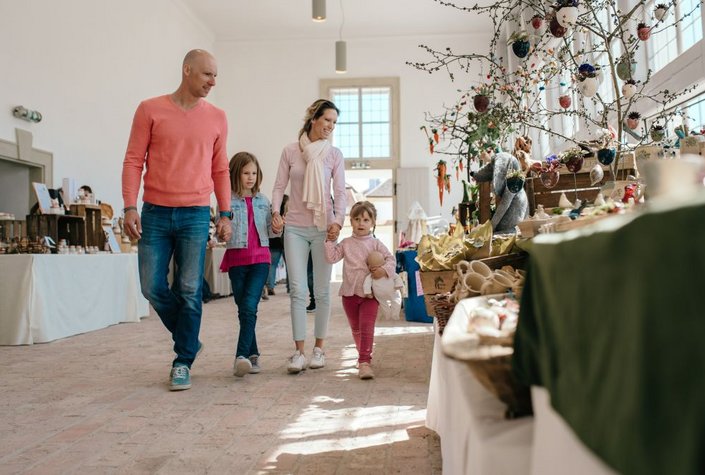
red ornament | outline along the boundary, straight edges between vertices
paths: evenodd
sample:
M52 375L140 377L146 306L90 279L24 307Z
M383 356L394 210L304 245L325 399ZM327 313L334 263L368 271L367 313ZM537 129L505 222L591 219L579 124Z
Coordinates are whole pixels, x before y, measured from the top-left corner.
M541 28L543 24L543 19L544 18L539 15L535 15L531 20L531 24L533 28L537 30Z
M559 98L559 105L565 109L568 109L571 105L572 104L572 100L570 96L568 95L561 95Z
M555 37L560 38L564 37L567 32L567 28L564 27L560 25L555 17L551 19L551 21L549 27L551 34Z
M642 27L638 29L638 36L640 40L645 41L649 39L651 31L651 27Z
M476 94L473 99L473 103L476 110L481 113L487 111L490 102L488 97L482 94Z
M584 158L582 156L578 157L572 157L565 163L566 167L570 172L575 173L579 172L582 168L584 162Z

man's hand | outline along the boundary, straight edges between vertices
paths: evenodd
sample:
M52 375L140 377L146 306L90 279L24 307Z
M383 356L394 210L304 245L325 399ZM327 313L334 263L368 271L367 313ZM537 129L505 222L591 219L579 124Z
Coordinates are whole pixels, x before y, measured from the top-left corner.
M338 223L332 223L332 224L328 226L326 239L329 241L337 241L338 238L340 233L341 227Z
M216 233L218 237L221 241L225 242L229 241L232 235L231 222L229 218L225 217L220 217L216 225Z
M123 224L123 232L132 240L139 240L141 237L142 228L141 227L141 220L138 211L135 209L130 209L125 212Z

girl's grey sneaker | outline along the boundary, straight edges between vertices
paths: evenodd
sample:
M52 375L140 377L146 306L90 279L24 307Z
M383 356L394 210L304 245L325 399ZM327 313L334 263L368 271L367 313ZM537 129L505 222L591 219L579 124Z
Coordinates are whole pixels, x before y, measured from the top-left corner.
M172 367L170 375L170 391L176 391L190 389L191 385L190 370L186 365L177 363L176 365Z
M301 352L297 350L292 356L289 361L287 368L288 372L293 374L298 373L305 369L306 365L306 361L305 357Z
M260 373L261 369L258 363L259 363L259 355L250 355L249 359L251 363L252 367L249 372L251 374L256 374Z
M239 377L243 377L244 375L249 373L252 368L252 365L249 359L242 356L238 356L234 362L234 375Z
M322 349L318 347L314 347L312 356L308 366L312 369L317 369L325 367L325 360L324 353Z

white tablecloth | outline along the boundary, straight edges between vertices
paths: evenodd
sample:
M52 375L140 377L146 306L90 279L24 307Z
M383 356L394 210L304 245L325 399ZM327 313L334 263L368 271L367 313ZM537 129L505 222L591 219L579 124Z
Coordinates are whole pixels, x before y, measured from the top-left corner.
M140 318L149 315L149 304L140 291L136 254L60 255L26 255L0 255L0 345L16 345L46 342L102 328L122 322L139 322Z
M453 360L443 355L440 338L436 332L434 347L427 409L426 426L438 433L441 438L441 445L444 474L455 475L465 474L494 475L506 474L513 475L529 473L533 430L533 418L527 417L509 421L504 418L505 406L478 383L465 363ZM463 312L464 308L461 301L453 312Z

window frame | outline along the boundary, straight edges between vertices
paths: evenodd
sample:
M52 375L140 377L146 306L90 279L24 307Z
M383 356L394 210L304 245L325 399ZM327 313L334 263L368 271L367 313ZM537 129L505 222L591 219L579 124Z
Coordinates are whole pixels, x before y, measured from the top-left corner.
M345 157L345 170L368 169L390 169L395 170L399 165L399 85L399 77L381 77L377 78L369 77L367 78L349 78L321 79L319 85L321 97L332 99L331 90L349 88L373 88L388 87L390 91L390 155L389 159L381 158L370 159ZM362 154L362 135L360 141L360 151Z

